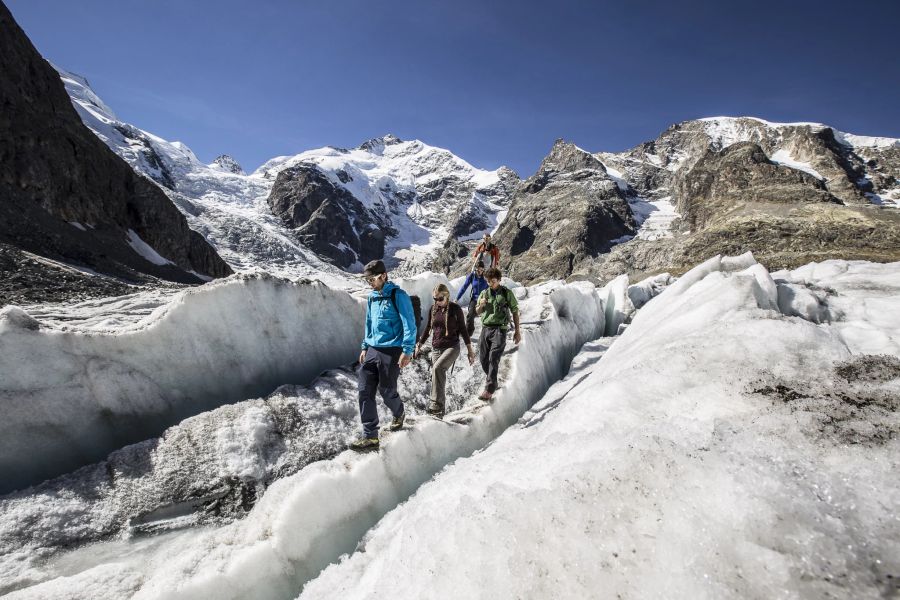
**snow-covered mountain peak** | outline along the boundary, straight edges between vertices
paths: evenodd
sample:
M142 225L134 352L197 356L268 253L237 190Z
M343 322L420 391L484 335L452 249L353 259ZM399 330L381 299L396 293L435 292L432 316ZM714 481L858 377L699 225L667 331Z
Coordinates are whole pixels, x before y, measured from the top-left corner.
M246 174L240 164L232 157L228 155L222 154L215 159L208 166L213 169L234 174L242 175Z
M260 267L287 277L307 272L309 263L325 268L307 248L311 247L346 268L353 265L343 248L355 248L353 241L344 237L365 234L362 223L378 223L386 235L384 257L395 266L429 263L429 256L442 247L448 236L469 237L496 228L520 179L512 170L503 168L492 171L479 169L445 149L431 146L418 140L404 141L390 133L351 149L329 146L271 159L247 176L234 159L224 154L208 165L201 162L185 144L165 140L119 120L91 89L84 78L59 71L75 107L85 124L134 168L163 186L187 217L192 227L205 235L237 270ZM304 168L281 178L284 186L291 177L305 177L315 185L348 192L360 205L343 209L355 215L341 236L326 228L298 240L299 223L284 224L285 215L273 215L268 202L281 173L296 166Z
M64 70L50 63L58 72L72 100L86 109L91 111L96 117L108 122L113 121L117 121L117 117L111 108L103 102L101 98L94 92L86 78L80 75L70 72Z
M403 143L403 140L392 134L389 133L381 137L370 139L359 146L358 149L367 151L376 154L381 154L387 146L389 146Z

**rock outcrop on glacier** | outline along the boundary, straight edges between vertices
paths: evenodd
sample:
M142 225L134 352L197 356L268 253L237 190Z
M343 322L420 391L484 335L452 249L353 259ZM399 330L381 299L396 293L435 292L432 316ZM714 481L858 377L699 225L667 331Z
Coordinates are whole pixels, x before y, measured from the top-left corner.
M369 211L346 189L330 181L326 174L313 165L301 163L296 166L284 169L278 173L268 198L269 205L273 213L282 219L301 243L345 269L384 257L386 237L398 234L390 225L390 219L382 211Z
M495 234L495 240L501 251L501 264L511 278L522 281L566 277L572 273L576 265L609 250L612 245L636 233L636 224L628 201L627 188L609 174L603 164L594 156L570 143L558 140L535 174L521 184L514 196L507 215Z
M190 284L229 274L231 270L201 235L191 230L183 216L156 185L139 175L109 149L79 120L54 69L41 57L4 6L0 5L0 103L3 107L0 123L0 240L8 246L81 269L107 274L131 282L162 279ZM15 279L4 278L0 286L0 301L27 289L34 295L48 279L57 279L62 271L51 267L38 273L23 267ZM88 276L73 282L73 296L91 286ZM19 262L14 252L7 252L7 259Z

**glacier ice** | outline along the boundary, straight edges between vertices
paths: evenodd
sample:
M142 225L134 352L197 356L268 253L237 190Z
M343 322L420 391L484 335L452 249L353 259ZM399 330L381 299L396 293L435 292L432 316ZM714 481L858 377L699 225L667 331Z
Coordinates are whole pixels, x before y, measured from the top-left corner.
M717 258L690 272L635 315L630 328L606 351L601 341L586 345L567 378L554 385L528 416L480 453L454 463L381 520L359 546L307 584L299 598L374 598L387 588L395 598L476 598L689 597L693 598L802 597L874 598L896 596L900 569L900 526L896 518L900 488L895 474L900 466L900 360L893 340L900 317L900 266L837 262L778 274L779 278L812 280L833 290L836 297L854 296L853 304L891 308L885 336L857 347L855 330L882 317L857 307L850 326L835 327L781 315L772 303L771 286L759 268Z
M364 307L359 300L319 283L292 282L263 275L239 275L198 288L181 292L141 321L114 334L36 329L15 309L6 309L0 327L0 372L4 373L0 396L4 419L0 420L0 491L9 491L98 460L123 445L158 435L167 425L216 406L269 393L282 383L306 383L325 369L351 361L358 351Z
M292 597L303 583L343 552L351 551L357 540L383 514L414 491L417 486L454 459L477 450L517 420L551 383L563 375L581 344L603 333L603 305L592 284L583 283L565 286L558 284L533 291L517 287L524 319L530 322L522 345L508 350L501 365L507 382L493 404L456 405L461 408L444 423L425 417L411 418L409 430L387 435L380 455L339 454L335 459L308 464L294 475L275 480L245 519L220 527L188 530L167 540L163 549L139 539L117 560L108 556L122 551L122 542L111 541L55 559L49 567L36 566L20 579L36 583L55 573L56 578L13 593L13 597L37 597L70 589L99 589L99 581L107 582L102 597L130 596L137 589L135 597ZM234 473L250 474L260 468L258 433L266 428L268 419L257 409L243 411L211 439L227 451L221 464ZM467 365L457 373L451 385L460 387L466 398L473 398L477 379ZM427 392L426 379L409 371L406 384L413 387L418 380L422 405ZM242 456L231 454L235 439L251 440ZM429 290L433 283L423 279L419 284ZM415 289L415 285L404 281L404 287ZM207 418L203 414L188 421ZM234 409L228 406L213 413Z

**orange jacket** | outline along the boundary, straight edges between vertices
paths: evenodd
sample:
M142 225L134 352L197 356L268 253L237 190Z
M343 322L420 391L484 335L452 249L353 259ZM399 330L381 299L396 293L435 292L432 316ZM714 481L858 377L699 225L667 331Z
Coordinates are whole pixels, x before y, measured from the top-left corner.
M473 253L473 257L477 257L479 254L486 253L492 257L492 265L485 265L488 266L499 267L500 255L499 247L492 243L490 248L485 248L484 242L480 242Z

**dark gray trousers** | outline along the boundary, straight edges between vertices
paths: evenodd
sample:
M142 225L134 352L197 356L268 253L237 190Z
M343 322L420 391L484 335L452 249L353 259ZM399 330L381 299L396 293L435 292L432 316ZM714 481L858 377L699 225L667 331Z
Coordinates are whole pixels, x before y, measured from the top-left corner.
M506 344L506 331L498 327L482 326L479 344L479 354L481 365L487 377L486 388L487 391L493 393L498 388L498 370L500 359Z
M476 310L477 298L473 297L470 301L466 317L466 324L468 333L470 337L473 335L475 327Z
M379 420L375 395L377 389L386 405L391 411L394 417L400 416L404 411L403 403L397 390L397 381L400 373L399 360L403 350L398 347L381 348L369 347L366 352L365 359L358 371L359 406L364 438L379 438L378 432Z

